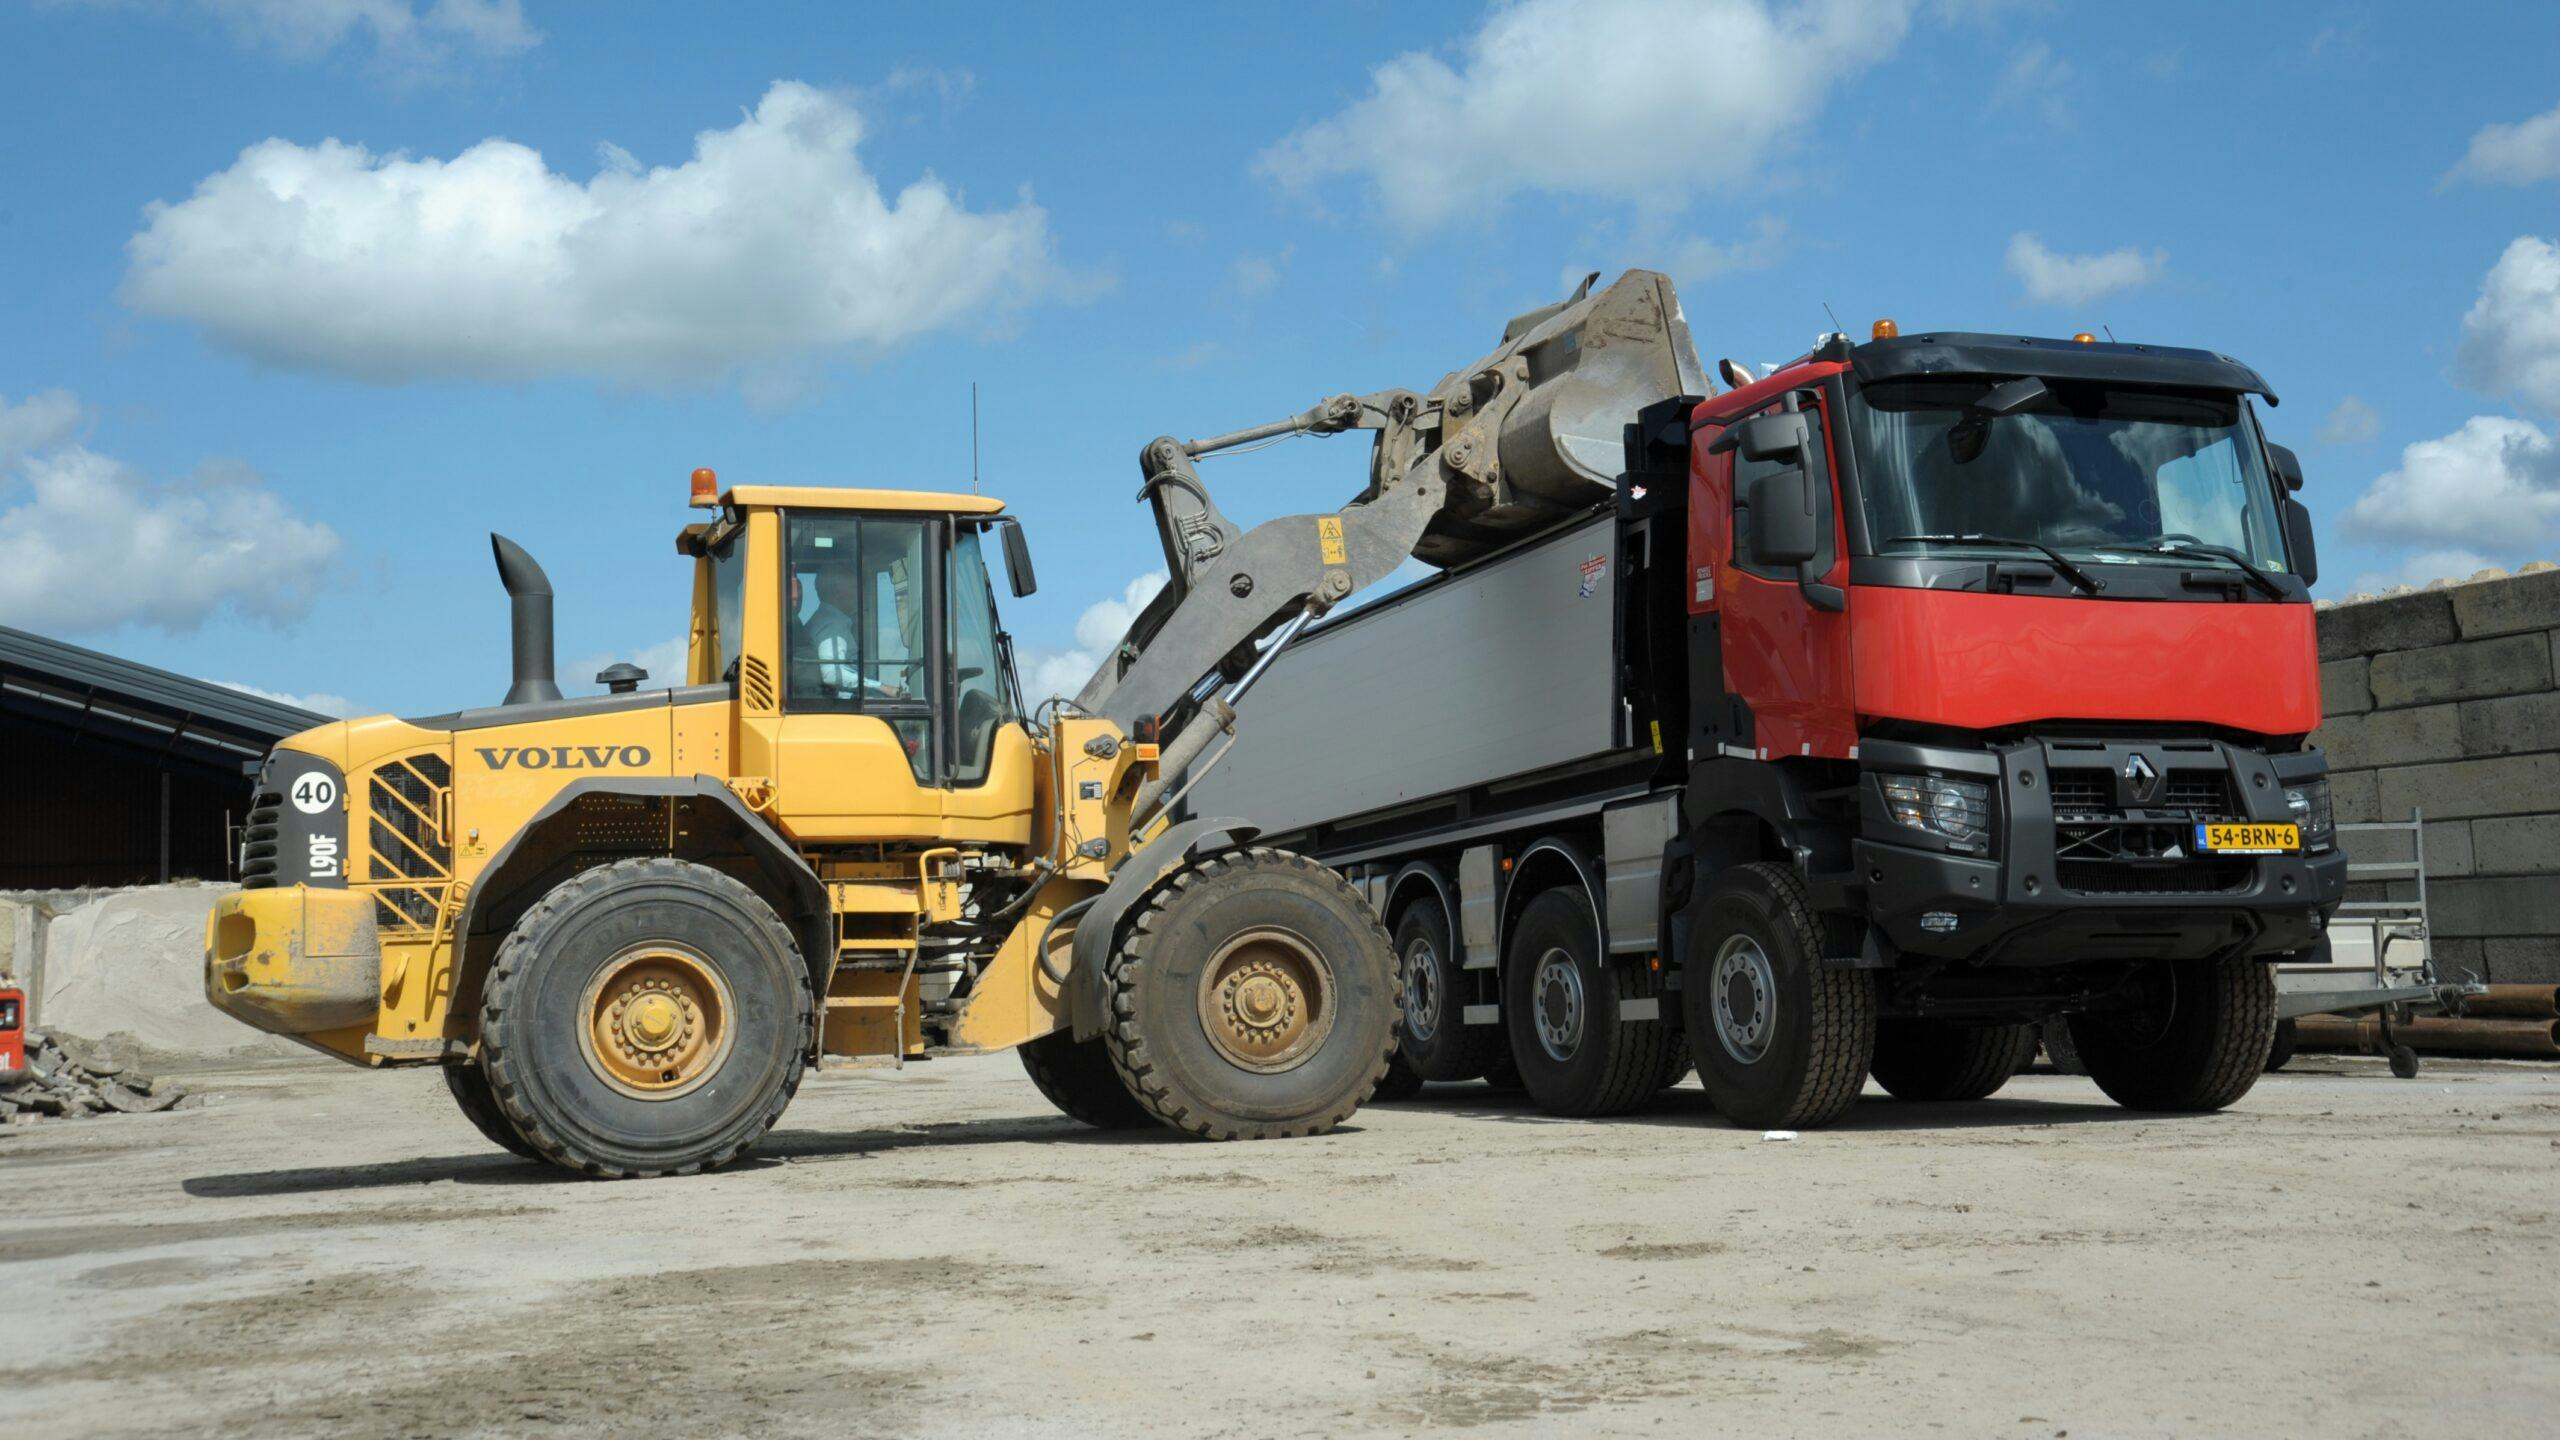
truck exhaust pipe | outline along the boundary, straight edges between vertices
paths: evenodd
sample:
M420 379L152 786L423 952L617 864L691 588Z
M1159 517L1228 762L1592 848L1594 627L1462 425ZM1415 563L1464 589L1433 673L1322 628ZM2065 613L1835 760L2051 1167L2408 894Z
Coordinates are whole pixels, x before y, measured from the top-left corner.
M502 703L509 706L562 699L554 674L553 591L544 570L520 545L493 532L491 537L498 574L511 600L512 683Z

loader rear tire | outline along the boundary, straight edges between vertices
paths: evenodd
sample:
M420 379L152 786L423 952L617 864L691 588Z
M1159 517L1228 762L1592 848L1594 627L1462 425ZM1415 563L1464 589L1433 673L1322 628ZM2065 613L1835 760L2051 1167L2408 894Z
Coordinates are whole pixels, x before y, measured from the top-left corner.
M522 1158L538 1161L542 1158L512 1127L500 1111L484 1071L476 1065L453 1064L442 1067L450 1091L463 1115L485 1139Z
M764 899L726 873L670 857L624 860L582 872L560 883L522 915L499 948L484 980L480 1023L483 1065L499 1111L534 1151L551 1162L600 1179L698 1173L736 1160L771 1128L796 1091L813 1044L814 1009L809 975L793 937Z
M1117 938L1107 973L1110 1022L1103 1038L1125 1084L1152 1115L1189 1135L1216 1140L1280 1138L1324 1133L1347 1119L1384 1079L1395 1045L1402 993L1394 949L1367 902L1335 872L1290 852L1258 847L1216 855L1167 875L1137 905Z
M1435 899L1409 905L1393 928L1404 987L1399 1061L1423 1080L1458 1083L1482 1076L1505 1040L1499 1026L1469 1026L1462 1021L1466 998L1474 992L1451 943L1447 920Z
M1682 994L1689 1042L1704 1091L1729 1123L1750 1128L1808 1128L1830 1123L1850 1109L1863 1087L1875 1049L1877 996L1872 972L1827 966L1821 922L1811 909L1802 883L1789 866L1758 861L1718 875L1705 899L1703 923L1684 962Z
M1618 1114L1635 1109L1658 1092L1678 1037L1657 1019L1626 1021L1619 1018L1626 976L1601 947L1591 905L1578 886L1546 890L1531 900L1514 928L1506 964L1503 1010L1530 1099L1549 1114L1585 1117Z
M2227 1107L2246 1094L2266 1067L2276 1032L2276 993L2272 967L2254 959L2233 957L2157 962L2144 977L2141 1004L2129 1011L2073 1014L2069 1033L2091 1078L2109 1097L2128 1109L2173 1112L2207 1112Z
M1115 1130L1150 1129L1159 1122L1127 1089L1100 1039L1076 1041L1071 1030L1060 1030L1016 1047L1023 1065L1034 1085L1065 1115L1096 1128Z
M1880 1021L1871 1072L1873 1080L1895 1098L1907 1101L1975 1101L1994 1094L2021 1069L2038 1045L2038 1028L2031 1024L1967 1027L1923 1018Z

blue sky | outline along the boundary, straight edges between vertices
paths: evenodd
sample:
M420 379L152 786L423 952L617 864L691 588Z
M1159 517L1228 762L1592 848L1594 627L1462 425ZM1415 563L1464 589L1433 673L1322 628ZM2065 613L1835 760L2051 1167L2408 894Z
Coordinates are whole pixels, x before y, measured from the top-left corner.
M687 577L670 545L693 466L737 480L966 488L969 384L981 386L984 484L1026 517L1046 588L1007 620L1048 673L1067 673L1158 559L1133 463L1147 438L1260 423L1335 391L1430 385L1584 270L1668 269L1708 359L1782 360L1840 321L2117 337L2222 349L2258 367L2284 397L2268 428L2304 455L2330 594L2560 554L2560 7L1665 3L1631 0L1160 9L1116 30L1067 7L608 7L462 0L53 0L0 11L0 620L223 682L405 714L494 701L506 686L504 606L483 535L504 530L554 576L566 682L680 633ZM1361 441L1305 439L1209 471L1240 520L1341 504L1362 482Z

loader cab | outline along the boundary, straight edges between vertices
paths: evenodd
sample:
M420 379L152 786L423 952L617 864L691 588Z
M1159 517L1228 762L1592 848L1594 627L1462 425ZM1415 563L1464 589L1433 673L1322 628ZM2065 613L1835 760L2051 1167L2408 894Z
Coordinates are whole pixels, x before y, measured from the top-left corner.
M698 682L732 684L739 699L739 773L773 781L781 823L804 840L1007 839L1030 807L1030 744L1008 639L1001 627L990 550L1003 546L1015 595L1030 593L1028 556L1015 521L985 497L906 492L759 486L734 488L718 496L719 520L686 530L697 563L691 668ZM1001 835L971 834L972 819L994 823Z

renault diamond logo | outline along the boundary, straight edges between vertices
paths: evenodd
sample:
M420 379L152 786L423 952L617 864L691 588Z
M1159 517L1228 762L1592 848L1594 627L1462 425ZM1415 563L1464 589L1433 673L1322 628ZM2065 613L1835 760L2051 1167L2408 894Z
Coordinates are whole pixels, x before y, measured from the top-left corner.
M2137 803L2149 803L2159 785L2159 773L2142 753L2136 752L2127 759L2122 772L2129 795Z

